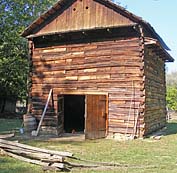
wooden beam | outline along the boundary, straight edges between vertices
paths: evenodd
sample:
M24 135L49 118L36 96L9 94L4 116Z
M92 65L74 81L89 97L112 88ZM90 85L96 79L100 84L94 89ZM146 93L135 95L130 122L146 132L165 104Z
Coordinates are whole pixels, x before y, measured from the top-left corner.
M10 141L5 141L7 140L0 139L0 143L3 144L12 146L21 148L22 149L26 149L30 150L37 151L49 154L57 155L67 157L72 157L73 155L72 153L66 152L55 151L51 150L43 149L35 147L30 146L23 144L18 143Z
M145 45L147 45L158 44L158 41L155 39L149 37L145 37Z
M54 166L55 167L61 168L59 169L64 169L65 167L63 163L54 163L54 165L52 166L50 163L44 162L37 160L31 159L18 155L14 154L10 152L2 150L4 151L1 152L6 155L22 161L30 163L39 165L44 166L49 166L49 164L51 168L52 167Z
M59 92L59 94L64 95L70 95L68 94L77 95L108 95L108 92L104 92L94 91L86 91L82 90L84 91L81 90L79 91L65 91ZM56 88L55 91L57 90Z

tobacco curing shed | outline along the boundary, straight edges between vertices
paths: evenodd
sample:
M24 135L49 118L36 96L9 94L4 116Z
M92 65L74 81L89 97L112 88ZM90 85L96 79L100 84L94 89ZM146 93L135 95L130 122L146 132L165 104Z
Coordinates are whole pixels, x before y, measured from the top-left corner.
M29 40L30 63L29 98L28 109L29 113L39 121L47 99L50 89L53 89L52 98L42 124L41 130L58 134L63 132L82 131L88 139L102 138L116 133L134 135L141 137L165 126L166 120L166 102L165 98L166 94L165 77L165 63L174 61L168 53L169 48L155 31L150 24L119 6L108 0L59 0L55 5L31 24L21 35Z

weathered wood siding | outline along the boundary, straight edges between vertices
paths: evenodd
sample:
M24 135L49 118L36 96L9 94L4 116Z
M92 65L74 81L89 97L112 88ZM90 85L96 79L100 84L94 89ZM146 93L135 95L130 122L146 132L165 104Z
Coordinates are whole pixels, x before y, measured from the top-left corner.
M87 99L86 103L87 103L86 121L85 132L86 139L95 139L104 138L106 135L106 120L107 122L106 108L107 96L103 95L87 95L86 99Z
M147 134L152 132L165 126L166 120L166 98L165 100L166 95L165 76L165 65L164 60L163 60L157 55L155 50L146 48L145 51L145 77L146 75L145 82L145 90L146 96L145 103L146 101L145 114L145 119L144 117L145 125L145 134Z
M123 16L119 13L110 8L107 8L106 6L94 1L95 0L78 0L75 2L65 10L62 9L62 11L58 10L58 16L51 21L46 21L46 25L38 32L34 34L37 35L44 35L50 33L73 31L77 30L92 29L97 28L110 27L126 25L133 24L133 22L129 19Z
M113 41L106 41L87 43L73 44L40 48L34 48L32 58L32 83L30 95L30 100L32 100L31 110L33 115L35 115L39 119L43 108L36 104L44 105L50 88L54 88L54 109L57 114L57 97L62 93L75 92L85 93L92 92L99 93L101 92L108 93L109 104L108 109L109 109L108 120L108 129L109 133L126 133L124 132L132 133L133 131L135 116L140 103L144 105L144 96L143 89L144 91L143 74L142 70L143 68L143 61L141 57L141 48L139 38L129 38L125 39L121 39ZM141 116L140 121L143 125L143 116ZM57 124L57 117L55 114L56 120L53 121ZM130 118L127 116L130 115Z

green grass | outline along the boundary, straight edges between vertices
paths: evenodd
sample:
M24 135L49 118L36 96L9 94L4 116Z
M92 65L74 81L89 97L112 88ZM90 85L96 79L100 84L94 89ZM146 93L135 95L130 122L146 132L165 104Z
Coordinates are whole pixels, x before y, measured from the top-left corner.
M125 141L121 142L105 139L84 141L82 142L50 141L30 140L24 140L20 141L20 142L39 147L57 150L73 152L77 157L94 161L111 162L119 163L123 165L129 165L128 167L122 166L123 167L118 167L113 170L84 170L72 169L71 173L77 172L86 173L94 173L101 172L106 173L108 172L113 173L117 172L122 173L168 173L176 173L177 171L177 126L177 122L172 122L167 125L166 135L161 138L161 140L155 140L148 138L143 140ZM21 161L15 160L11 158L5 157L0 157L0 173L18 173L43 172L39 166L28 164Z
M22 126L22 120L18 119L0 119L0 134L7 133L7 132L11 132L18 129Z
M0 173L30 173L34 172L35 173L40 172L38 173L42 172L40 167L35 165L30 164L20 161L16 160L12 158L6 157L0 157Z

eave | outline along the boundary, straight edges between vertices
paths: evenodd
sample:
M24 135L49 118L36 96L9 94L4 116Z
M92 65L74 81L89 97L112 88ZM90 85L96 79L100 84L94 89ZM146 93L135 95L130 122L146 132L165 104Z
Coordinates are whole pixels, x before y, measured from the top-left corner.
M157 39L154 39L149 37L145 37L144 42L145 40L145 46L147 46L149 48L154 48L156 50L156 54L166 62L174 62L174 60L169 53L165 50Z

